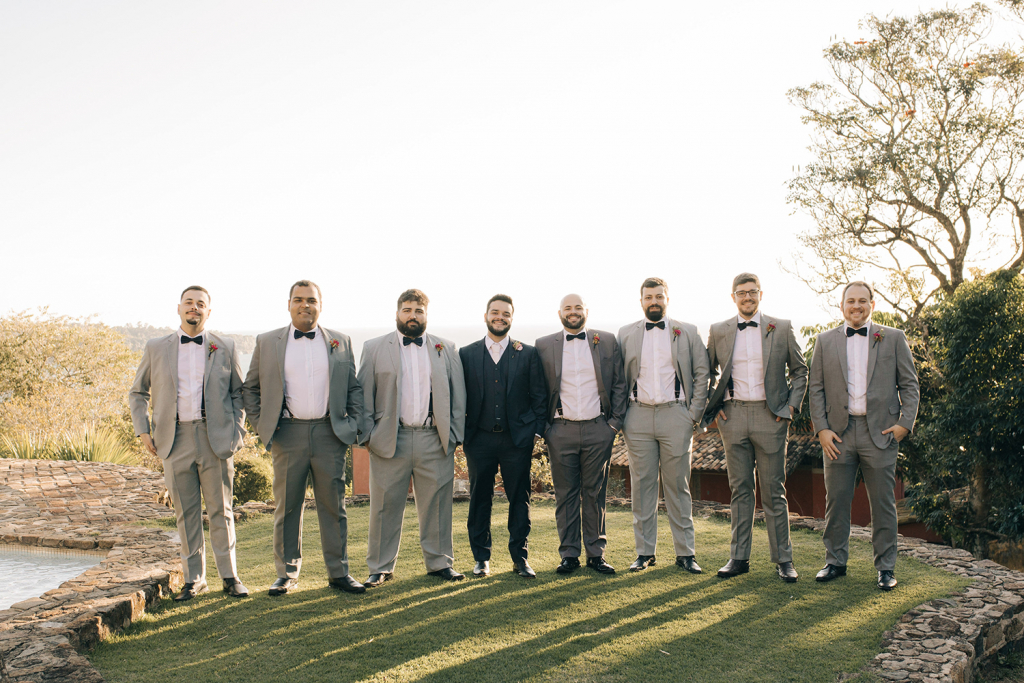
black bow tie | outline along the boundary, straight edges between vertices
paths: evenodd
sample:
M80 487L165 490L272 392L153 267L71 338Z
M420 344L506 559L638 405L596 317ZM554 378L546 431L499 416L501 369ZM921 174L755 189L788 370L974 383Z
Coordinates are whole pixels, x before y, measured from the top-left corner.
M566 342L576 339L582 340L586 340L586 332L581 332L581 333L574 335L566 334Z
M407 346L413 344L422 347L423 341L423 337L421 336L415 338L411 338L403 336L403 346Z
M194 337L190 337L183 335L180 339L180 344L186 344L190 342L194 342L196 344L201 346L203 342L203 336L201 335Z
M294 339L299 339L305 337L311 339L315 339L315 330L308 332L303 332L295 328L294 333Z
M658 322L646 322L645 326L646 330L650 330L656 327L663 330L665 329L665 321L660 321Z
M737 329L741 331L748 327L752 327L757 328L759 324L755 321L750 321L746 322L737 322Z
M865 326L861 328L856 329L849 327L846 328L846 334L848 338L856 334L866 337L867 335L867 327Z

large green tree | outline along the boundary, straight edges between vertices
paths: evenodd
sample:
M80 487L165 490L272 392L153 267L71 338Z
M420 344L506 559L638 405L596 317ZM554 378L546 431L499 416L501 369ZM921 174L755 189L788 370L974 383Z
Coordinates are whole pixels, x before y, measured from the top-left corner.
M814 217L815 227L801 236L803 249L794 271L817 292L828 295L852 279L874 279L879 295L908 320L915 322L928 304L951 295L969 277L972 264L1020 271L1024 263L1024 68L1020 46L989 45L986 39L996 20L988 8L978 3L961 11L950 9L920 13L913 17L880 18L871 14L862 23L864 39L834 43L824 53L832 78L790 91L789 97L803 112L803 121L812 128L811 160L789 184L789 201Z

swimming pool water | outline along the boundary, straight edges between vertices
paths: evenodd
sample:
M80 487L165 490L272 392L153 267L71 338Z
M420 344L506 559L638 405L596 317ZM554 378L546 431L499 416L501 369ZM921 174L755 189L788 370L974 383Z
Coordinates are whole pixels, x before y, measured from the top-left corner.
M0 544L0 610L4 610L17 603L30 598L41 596L44 592L56 588L63 582L75 577L103 560L107 553L45 548L5 544Z

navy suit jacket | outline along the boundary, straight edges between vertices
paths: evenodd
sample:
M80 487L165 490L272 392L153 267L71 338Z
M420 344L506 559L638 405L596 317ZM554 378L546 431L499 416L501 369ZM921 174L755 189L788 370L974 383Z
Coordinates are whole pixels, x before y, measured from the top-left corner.
M535 347L510 339L504 354L509 354L506 409L511 438L516 448L525 448L533 443L534 434L543 434L545 425L547 389L540 359ZM489 352L482 339L458 349L464 370L467 397L466 410L465 442L470 446L477 434L484 393L483 361L492 362ZM522 348L516 349L517 343Z

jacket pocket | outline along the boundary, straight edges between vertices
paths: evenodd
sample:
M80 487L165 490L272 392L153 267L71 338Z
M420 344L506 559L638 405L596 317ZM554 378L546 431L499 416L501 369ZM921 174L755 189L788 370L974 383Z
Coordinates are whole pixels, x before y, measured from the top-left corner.
M899 406L890 406L889 409L889 413L893 415L897 415L900 413L901 407Z

